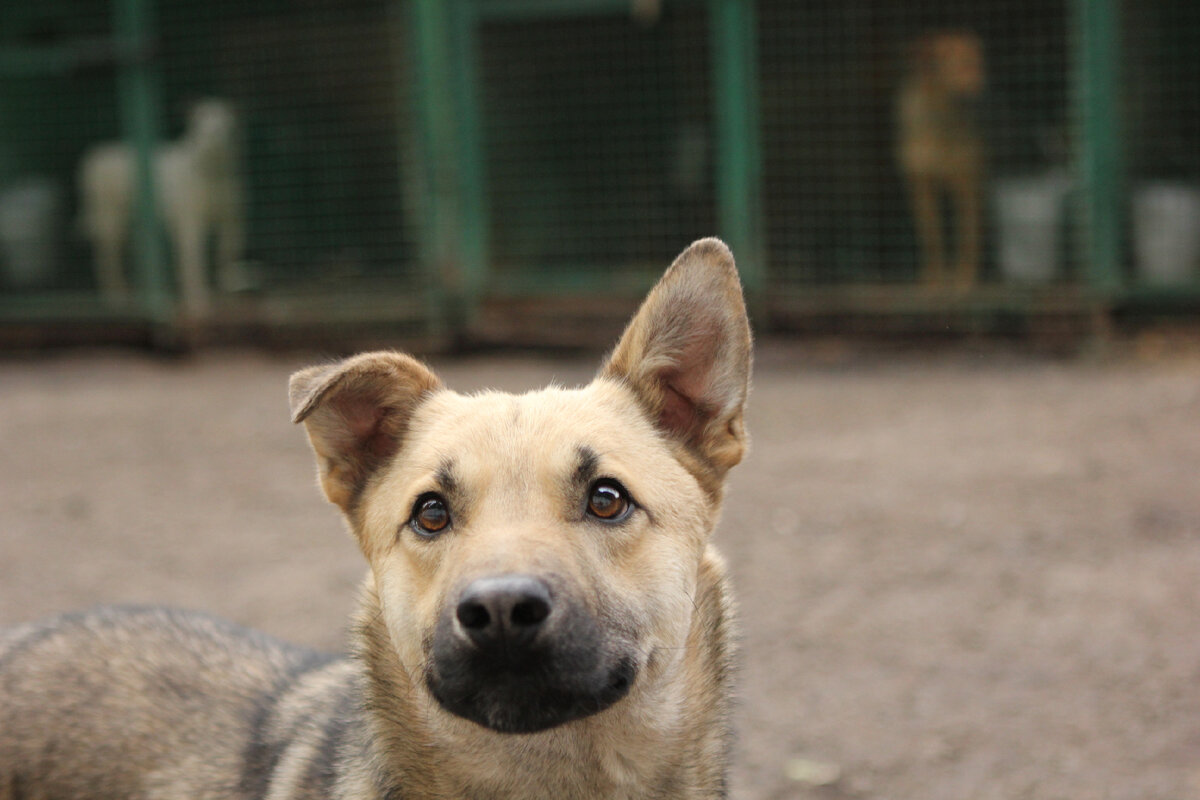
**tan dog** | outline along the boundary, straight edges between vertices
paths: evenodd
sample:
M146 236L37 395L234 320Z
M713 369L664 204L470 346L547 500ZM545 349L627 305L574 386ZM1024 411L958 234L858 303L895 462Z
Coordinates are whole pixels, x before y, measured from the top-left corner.
M908 74L899 91L897 106L898 162L908 184L921 255L921 278L926 284L939 285L947 280L948 259L940 208L943 195L950 198L955 226L956 251L952 278L958 289L970 288L977 280L980 259L982 215L981 209L985 151L984 142L970 104L983 92L985 71L982 42L976 34L962 31L948 31L926 35L915 43Z
M399 353L371 353L297 373L290 382L293 417L307 426L325 494L342 509L370 567L355 625L355 658L339 659L310 652L201 616L156 610L103 610L0 633L0 798L256 798L437 799L721 798L727 795L732 606L723 565L709 542L721 505L725 474L745 453L743 416L751 354L750 334L732 255L711 238L688 247L653 290L594 381L580 389L550 388L517 396L493 392L464 396L448 390L420 362Z

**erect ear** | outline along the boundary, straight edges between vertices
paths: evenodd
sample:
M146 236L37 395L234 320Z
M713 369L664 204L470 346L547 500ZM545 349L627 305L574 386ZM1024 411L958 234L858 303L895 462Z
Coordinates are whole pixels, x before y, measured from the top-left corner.
M414 410L427 394L441 387L439 379L417 360L397 352L374 352L361 354L331 365L310 367L293 374L288 385L292 422L304 422L318 463L321 483L327 498L348 513L371 474L388 460L397 450Z
M746 444L742 413L748 389L751 358L751 335L741 288L732 253L721 240L710 238L695 242L678 257L655 286L629 324L600 375L627 382L662 432L688 445L719 476L742 459Z

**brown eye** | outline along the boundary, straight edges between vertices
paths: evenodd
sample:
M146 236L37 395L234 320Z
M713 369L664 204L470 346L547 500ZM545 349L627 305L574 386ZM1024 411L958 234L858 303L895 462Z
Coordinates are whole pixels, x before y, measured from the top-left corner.
M633 506L624 487L614 480L608 479L603 479L596 482L590 490L587 510L590 515L606 522L617 522L623 520L630 512Z
M410 525L416 533L427 538L435 536L444 530L450 524L450 515L446 501L439 495L432 493L428 493L419 497L414 505Z

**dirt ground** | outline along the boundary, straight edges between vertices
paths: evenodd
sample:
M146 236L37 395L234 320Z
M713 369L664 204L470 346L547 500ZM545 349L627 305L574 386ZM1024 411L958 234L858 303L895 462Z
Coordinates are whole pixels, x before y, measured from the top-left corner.
M718 540L732 564L741 601L744 649L735 797L757 800L780 798L1168 800L1200 798L1200 356L1110 357L1056 362L1001 353L882 356L770 343L760 346L748 423L755 441L749 460L735 471ZM200 608L312 645L337 648L364 565L333 509L319 497L303 432L287 422L284 382L304 358L215 352L182 361L109 353L0 363L0 625L101 602L148 602ZM529 388L553 379L570 384L589 377L594 361L508 356L434 361L454 388Z

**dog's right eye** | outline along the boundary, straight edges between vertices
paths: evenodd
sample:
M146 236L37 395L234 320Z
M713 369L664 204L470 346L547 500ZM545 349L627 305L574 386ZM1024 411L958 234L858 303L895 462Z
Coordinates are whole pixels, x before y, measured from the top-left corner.
M629 515L633 506L627 492L621 484L611 479L601 479L591 486L587 510L590 515L605 522L621 522Z
M427 493L420 496L415 502L409 524L417 534L426 538L431 538L441 533L450 523L450 515L448 506L444 498L435 493Z

